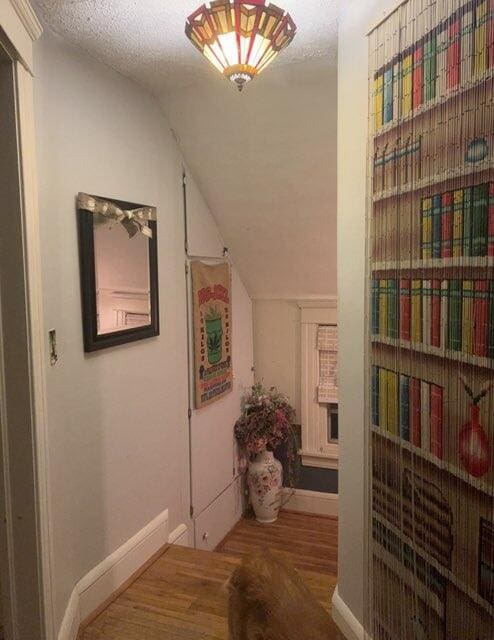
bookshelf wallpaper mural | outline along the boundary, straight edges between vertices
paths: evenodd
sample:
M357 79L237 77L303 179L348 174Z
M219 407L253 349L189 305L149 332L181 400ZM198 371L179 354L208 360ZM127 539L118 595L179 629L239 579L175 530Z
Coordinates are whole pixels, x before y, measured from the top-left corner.
M408 0L370 33L369 282L369 389L370 505L373 523L370 529L368 626L374 640L494 640L494 0Z

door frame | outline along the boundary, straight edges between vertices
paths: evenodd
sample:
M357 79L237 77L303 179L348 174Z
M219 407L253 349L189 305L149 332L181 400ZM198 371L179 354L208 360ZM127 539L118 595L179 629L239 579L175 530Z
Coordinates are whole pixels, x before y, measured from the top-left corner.
M16 121L17 125L21 216L16 222L22 227L23 254L20 268L24 269L26 290L24 315L27 326L26 351L23 364L27 373L25 383L29 391L29 410L34 472L34 485L29 489L35 516L35 528L36 550L39 580L35 587L40 605L40 626L43 640L53 640L56 636L54 622L52 525L49 487L48 435L46 388L46 348L43 315L39 220L36 162L33 87L33 44L41 35L42 27L28 0L3 0L0 4L0 37L4 48L12 60L14 77ZM8 490L22 480L22 470L13 468L4 470L4 482L7 501L13 497L13 513L15 513L15 490ZM7 545L10 550L8 561L12 568L14 583L16 566L12 540L8 540Z

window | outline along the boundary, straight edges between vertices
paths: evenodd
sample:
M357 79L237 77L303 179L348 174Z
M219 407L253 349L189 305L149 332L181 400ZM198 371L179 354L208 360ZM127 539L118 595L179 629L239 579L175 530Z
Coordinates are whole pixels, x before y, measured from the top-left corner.
M301 373L302 447L301 451L302 463L307 466L337 469L338 463L338 405L337 372L338 338L336 304L335 300L298 302L301 312Z

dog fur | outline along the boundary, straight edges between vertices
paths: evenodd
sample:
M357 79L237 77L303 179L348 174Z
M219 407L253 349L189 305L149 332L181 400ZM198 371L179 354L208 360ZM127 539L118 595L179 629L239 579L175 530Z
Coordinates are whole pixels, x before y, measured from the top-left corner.
M338 637L334 623L328 614L305 585L296 571L288 564L267 550L262 550L246 557L233 574L229 584L229 640L334 640Z

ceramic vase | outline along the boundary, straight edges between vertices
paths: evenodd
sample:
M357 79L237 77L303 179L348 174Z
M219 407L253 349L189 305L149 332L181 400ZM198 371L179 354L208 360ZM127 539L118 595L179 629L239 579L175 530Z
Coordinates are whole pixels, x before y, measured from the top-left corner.
M274 453L266 450L257 455L254 461L250 462L248 467L247 478L250 499L257 521L266 524L276 522L281 505L283 478L283 472L281 463L274 457Z
M478 405L471 405L470 410L471 414L471 418L470 422L464 425L460 431L459 441L460 457L464 468L473 476L479 478L486 474L489 470L491 466L491 449L488 437L480 425L479 420L480 411Z

